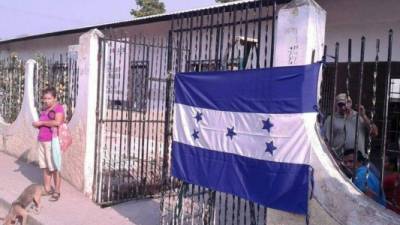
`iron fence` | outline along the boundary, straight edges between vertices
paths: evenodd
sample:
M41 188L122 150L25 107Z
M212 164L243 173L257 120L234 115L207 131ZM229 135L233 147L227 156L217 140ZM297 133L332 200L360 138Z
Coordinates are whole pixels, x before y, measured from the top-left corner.
M353 108L358 111L358 106L364 106L367 115L373 124L378 127L379 133L377 137L366 134L367 137L364 143L358 143L358 136L362 131L357 128L355 134L355 144L354 149L358 149L358 145L365 144L366 155L371 166L375 165L379 169L382 188L388 188L384 186L385 173L400 172L400 81L400 62L392 61L393 41L393 32L391 29L388 33L387 40L370 40L365 37L360 38L359 40L349 39L347 45L344 49L338 43L332 48L330 53L325 50L325 55L326 63L324 69L321 87L321 101L319 102L320 112L320 120L322 131L322 135L326 136L335 133L331 130L329 131L323 130L323 123L329 123L333 124L333 121L326 121L328 116L335 113L336 107L334 99L337 94L341 93L345 93L353 99ZM375 49L375 56L373 60L365 61L365 52L368 47ZM346 174L351 175L355 171L348 171L341 161L341 157L332 152ZM343 50L347 53L347 61L339 62L340 55ZM354 48L359 49L359 54L360 58L355 59L354 54ZM393 203L395 196L388 197L389 204ZM387 56L382 54L382 46L386 47ZM392 168L385 168L385 163L392 163ZM327 145L332 147L332 142L327 140ZM356 41L359 46L354 46ZM332 140L332 137L326 139Z
M33 84L34 98L34 105L39 112L42 108L41 101L41 91L48 87L54 87L57 91L57 100L64 106L67 121L69 121L71 118L75 109L78 92L79 72L77 61L77 56L74 54L60 54L58 58L53 57L49 58L42 56L38 56L36 59L37 63L34 70L34 80Z
M0 60L0 115L4 120L4 122L11 123L15 121L21 108L24 92L24 84L25 80L24 67L25 62L17 57L15 56L8 57L10 58Z
M167 60L169 51L176 51L176 49L169 50L167 40L163 38L148 39L144 37L134 37L134 38L110 36L100 40L100 60L97 107L96 150L95 195L95 201L101 205L109 205L135 198L143 198L160 194L161 188L162 168L164 153L164 138L167 74Z

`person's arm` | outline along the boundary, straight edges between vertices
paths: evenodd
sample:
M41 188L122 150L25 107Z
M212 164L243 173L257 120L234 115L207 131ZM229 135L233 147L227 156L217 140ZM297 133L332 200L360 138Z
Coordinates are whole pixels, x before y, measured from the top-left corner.
M359 110L360 117L362 118L363 122L363 123L368 130L371 136L374 137L378 136L378 127L373 123L371 121L368 117L365 112L365 109L363 105L360 105Z
M55 119L54 120L42 121L37 121L33 122L33 126L38 128L39 127L43 126L52 127L56 127L62 124L64 120L64 116L63 113L59 112L58 111L55 115Z
M326 143L329 143L330 138L330 134L331 130L330 132L331 122L331 116L328 116L325 120L323 127L324 133L324 137L323 137Z

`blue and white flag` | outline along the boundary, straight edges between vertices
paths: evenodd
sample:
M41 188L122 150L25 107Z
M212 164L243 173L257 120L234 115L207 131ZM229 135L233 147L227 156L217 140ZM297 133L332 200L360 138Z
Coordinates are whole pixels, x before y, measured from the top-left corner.
M178 74L175 79L175 96L173 137L172 150L172 174L181 180L238 196L255 202L268 207L287 211L295 213L306 214L308 210L308 198L311 175L311 168L309 164L311 149L311 142L307 136L307 124L315 122L317 113L314 108L317 103L317 83L320 64L313 64L304 66L280 67L265 69L238 71L187 73Z

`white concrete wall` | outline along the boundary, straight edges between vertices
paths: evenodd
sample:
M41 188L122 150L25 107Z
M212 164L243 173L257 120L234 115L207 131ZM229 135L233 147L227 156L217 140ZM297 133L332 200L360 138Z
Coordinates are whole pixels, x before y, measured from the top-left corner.
M43 55L49 57L53 56L57 58L59 54L64 54L68 52L68 45L77 45L79 42L79 37L81 33L76 34L69 34L43 38L39 39L35 39L24 41L19 41L10 43L0 44L0 58L8 57L7 56L12 53L16 53L21 59L27 60L31 58L35 58L36 55Z
M73 34L68 34L49 37L41 38L2 44L0 42L0 58L6 58L10 53L15 53L22 59L35 58L36 55L43 55L49 57L55 56L56 58L60 54L64 54L68 52L70 46L79 44L79 37L84 33L77 33ZM150 38L159 36L166 38L170 27L170 21L160 22L143 25L132 26L112 29L112 34L110 30L102 31L107 35L111 35L117 37L121 37L121 35L134 36L134 35L141 36L145 36Z
M98 37L102 35L98 30L93 30L81 35L79 42L79 56L78 61L80 70L79 77L79 86L76 109L68 125L73 137L73 143L67 152L63 154L63 167L60 174L75 187L91 197L94 168L94 155L95 131L96 117L95 113L96 107L97 88L97 84L98 48ZM4 151L18 158L22 158L30 162L37 162L37 156L38 144L37 140L38 130L32 127L32 122L38 120L37 112L34 106L33 86L34 68L35 60L27 60L25 72L25 88L22 106L17 118L13 123L9 124L2 122L0 124L0 136L1 142L0 150Z

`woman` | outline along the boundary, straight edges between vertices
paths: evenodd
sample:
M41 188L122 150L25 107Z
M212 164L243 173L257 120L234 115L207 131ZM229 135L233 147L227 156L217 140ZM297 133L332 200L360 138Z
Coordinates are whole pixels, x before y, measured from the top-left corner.
M61 180L60 174L54 164L53 159L51 144L52 136L52 130L54 130L63 123L65 116L64 110L62 105L57 102L56 92L56 88L48 88L42 91L42 96L43 108L40 114L39 121L33 122L33 126L39 129L38 140L40 144L39 151L39 165L43 172L43 181L45 190L48 195L52 195L50 200L56 201L60 198ZM54 182L55 190L51 187L51 178Z

